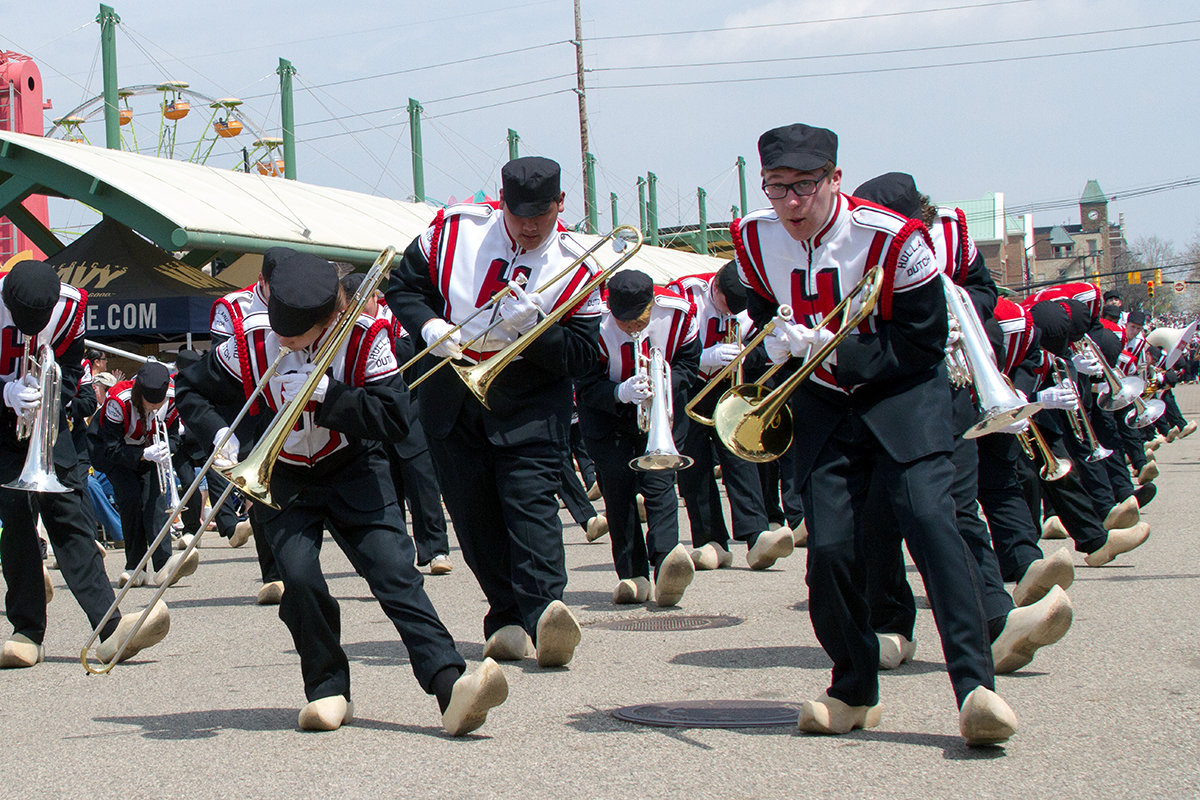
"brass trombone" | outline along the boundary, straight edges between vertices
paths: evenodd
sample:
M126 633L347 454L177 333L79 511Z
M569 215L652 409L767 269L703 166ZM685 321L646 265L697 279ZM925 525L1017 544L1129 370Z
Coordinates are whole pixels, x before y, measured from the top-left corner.
M487 360L471 366L454 365L455 370L470 390L485 408L489 407L486 398L488 390L497 376L534 341L571 311L604 283L631 258L638 252L643 242L643 235L637 228L625 225L617 227L581 256L574 265L546 284L541 291L572 272L576 266L608 239L615 237L622 231L626 231L634 237L634 245L626 247L619 258L611 265L599 272L580 288L566 301L560 301L556 308L549 312L532 328Z
M354 328L357 319L389 272L396 253L395 247L388 247L377 258L348 304L340 313L326 338L313 358L313 368L295 397L279 409L247 458L231 468L218 470L246 497L274 508L279 508L270 495L270 480L275 463L289 435L299 420L312 395L332 363L338 351Z
M618 240L622 231L636 235L636 244L611 267L603 273L604 279L598 282L585 295L582 289L577 291L571 302L560 303L559 308L564 310L557 317L563 316L605 280L640 249L643 239L639 229L627 225L615 228L589 248L566 267L535 291L539 293L546 291L555 284L571 275L585 263L586 259L610 241ZM465 319L451 328L399 367L402 373L429 354L439 345L451 338L482 313L496 308L501 300L513 290L506 285ZM448 355L409 384L409 388L413 389L437 371L455 359ZM484 340L503 320L497 319L476 336L461 345L465 348ZM519 337L517 341L530 336L532 330ZM535 326L539 333L546 328ZM460 368L456 365L461 376L465 368ZM499 353L488 360L495 360Z
M1105 385L1100 387L1097 392L1097 405L1107 411L1116 411L1129 405L1144 391L1145 382L1138 376L1129 376L1121 377L1108 363L1099 347L1090 336L1085 334L1073 347L1077 352L1088 354L1100 364Z
M742 364L746 355L764 341L775 329L777 320L788 323L793 321L793 312L789 305L783 304L778 307L776 317L767 323L743 348L739 356L727 364L707 382L685 406L685 411L690 418L703 425L712 426L716 424L714 419L704 416L695 410L696 405L716 387L722 384L728 378L733 382L728 391L733 391L741 384ZM763 385L784 365L775 363L756 382Z
M790 447L792 436L791 416L786 406L787 400L805 379L811 375L849 334L868 317L877 304L883 288L883 270L878 264L869 270L854 288L814 328L823 330L840 317L839 330L815 353L810 352L803 365L770 392L763 385L765 375L756 382L739 385L725 392L718 402L713 415L718 436L729 450L745 460L761 463L777 459ZM857 312L851 313L851 302L857 298L861 301Z

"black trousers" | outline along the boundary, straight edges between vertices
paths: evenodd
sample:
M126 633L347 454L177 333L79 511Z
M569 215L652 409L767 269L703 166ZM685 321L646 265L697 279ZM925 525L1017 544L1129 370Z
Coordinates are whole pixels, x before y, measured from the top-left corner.
M250 506L248 517L253 531L257 557L260 568L261 579L263 584L282 580L282 575L278 564L271 549L270 540L266 532L261 516L263 510L270 511L268 507L255 503Z
M1107 470L1101 462L1086 460L1093 451L1068 428L1062 428L1067 432L1061 439L1064 451L1074 465L1072 473L1087 494L1102 519L1117 502L1113 489L1110 483Z
M1162 399L1165 405L1165 410L1163 416L1167 420L1169 427L1176 427L1181 429L1186 426L1187 422L1180 409L1172 390L1168 390L1163 393Z
M488 441L481 404L468 400L446 439L428 438L441 489L465 560L488 600L490 608L484 619L485 638L508 625L520 625L536 640L536 623L549 603L562 598L567 582L564 550L557 498L566 443L541 438L516 445L495 445Z
M993 548L1003 581L1017 582L1023 577L1030 564L1044 557L1038 543L1041 533L1032 518L1021 485L1019 468L1020 448L1015 436L1004 434L992 434L978 439L979 472L978 501L986 517Z
M260 515L265 533L276 556L285 588L278 615L288 627L300 658L306 696L310 701L340 694L350 699L349 663L340 643L340 616L338 602L331 596L319 562L324 528L329 520L337 523L331 534L358 573L363 576L387 617L393 622L408 652L412 669L423 690L431 694L434 675L448 666L464 671L465 663L455 649L454 640L440 620L423 588L423 577L415 567L413 544L405 531L387 472L387 460L378 451L340 471L335 477L327 476L304 486L299 495L281 511L261 506ZM383 499L381 508L378 500L364 501L362 497Z
M559 495L575 523L585 527L590 519L596 516L596 512L587 496L587 492L574 468L570 453L564 454ZM588 464L593 465L589 457ZM594 466L592 468L594 476Z
M1146 465L1148 459L1145 454L1144 445L1148 440L1148 429L1136 429L1126 423L1125 416L1129 411L1129 407L1112 412L1121 440L1125 455L1136 472Z
M96 547L94 522L84 513L81 496L86 490L80 485L74 470L56 469L56 475L71 492L39 494L0 488L0 518L3 522L3 532L0 536L0 561L7 588L5 599L6 615L16 634L21 634L38 643L43 643L47 622L42 556L36 528L37 515L41 514L62 575L93 629L113 602L114 594L105 572L103 558ZM115 629L121 616L114 614L101 632L102 638L107 638Z
M427 449L408 459L389 447L388 452L392 479L397 496L401 503L407 503L411 518L412 535L416 545L417 565L427 565L435 555L448 555L450 550L447 527L442 508L442 495L436 476L432 458Z
M1092 408L1090 417L1099 444L1113 452L1100 462L1104 468L1116 503L1123 502L1133 495L1134 489L1126 458L1123 442L1114 413L1097 407Z
M878 489L867 494L874 501L864 523L870 542L879 541L879 546L871 546L868 552L869 595L872 626L879 633L900 633L911 640L913 619L905 628L895 629L902 618L900 612L916 608L904 566L899 528L881 481L875 480L872 487L879 483ZM991 624L1002 625L1002 621L1015 606L1006 590L988 528L978 514L979 459L976 440L958 436L952 456L954 475L950 490L955 506L955 525L974 558L981 584L984 618Z
M651 566L655 571L665 556L679 544L678 501L675 489L675 473L671 471L636 471L628 463L646 451L646 434L635 431L614 430L605 438L586 438L586 444L596 466L605 503L614 567L619 579L651 576ZM643 494L647 517L644 537L636 508L636 495Z
M1103 517L1089 495L1083 488L1076 473L1078 467L1073 463L1071 471L1064 477L1056 481L1047 481L1040 478L1041 463L1036 466L1028 458L1020 458L1018 462L1021 472L1023 485L1027 487L1033 500L1030 509L1039 509L1044 501L1049 513L1056 514L1073 540L1077 551L1091 553L1101 548L1107 539L1107 533L1103 527ZM1063 437L1047 427L1041 429L1052 452L1058 459L1069 459L1063 443ZM1039 510L1034 519L1039 522L1042 516ZM1102 515L1106 515L1109 509L1105 508Z
M166 501L160 490L156 471L152 466L139 472L115 466L106 473L113 487L114 495L121 518L127 570L132 570L144 556L150 543L158 534L167 518ZM152 565L155 570L162 569L171 554L171 540L167 535L152 555Z
M804 509L799 481L797 477L792 453L790 447L780 458L770 462L756 464L766 512L770 523L784 524L794 530L798 528L804 519Z
M959 706L973 688L994 686L989 636L983 613L982 588L976 563L955 524L955 508L951 493L955 470L948 455L936 454L907 463L894 462L860 417L852 411L836 425L816 460L802 491L809 532L807 577L810 615L816 636L834 663L829 695L852 705L872 705L878 702L878 641L871 625L866 589L867 565L864 517L870 511L866 502L871 480L878 480L896 519L897 527L923 577L938 628L951 680Z
M725 523L722 503L712 467L719 462L728 498L734 539L752 546L760 533L769 527L757 466L734 455L720 440L713 427L692 422L688 424L681 452L695 460L692 466L678 473L679 493L683 496L690 524L693 547L700 547L712 541L728 551L730 535Z
M570 427L569 446L570 456L577 465L584 484L587 489L596 483L597 475L594 462L586 448L578 421L574 420Z
M226 538L232 537L238 521L237 507L241 501L241 496L235 492L226 501L218 511L214 518L219 536ZM210 502L215 502L223 492L228 484L227 480L220 474L214 470L210 470L207 474L207 483ZM188 514L195 505L197 518L191 530L196 530L199 524L202 510L202 500L198 491L189 502ZM194 480L196 469L192 468L190 479Z

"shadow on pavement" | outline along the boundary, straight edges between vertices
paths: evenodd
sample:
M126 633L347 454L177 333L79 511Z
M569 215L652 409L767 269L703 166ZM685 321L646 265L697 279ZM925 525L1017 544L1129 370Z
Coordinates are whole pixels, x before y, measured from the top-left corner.
M807 646L771 646L767 647L736 648L713 650L706 650L681 653L671 658L669 663L721 669L738 669L770 667L793 667L817 669L828 669L832 663L821 647Z
M981 760L990 760L1006 757L1006 752L1002 746L979 747L968 747L961 737L947 735L904 732L892 732L873 729L856 731L841 738L921 746L942 749L944 759L960 761Z
M253 708L249 709L218 709L151 716L97 717L94 721L136 726L140 726L143 738L159 740L191 740L212 738L227 730L260 732L267 731L299 731L297 723L297 710L290 708ZM441 726L408 725L356 717L349 726L373 730L418 734L440 738L447 738ZM489 738L484 735L466 738Z
M675 727L637 724L620 720L612 715L612 709L602 709L592 706L589 711L571 714L567 725L583 733L609 733L613 732L655 734L660 735L703 750L713 750L714 748L687 735L688 730L715 730L711 728L699 728ZM723 728L722 730L749 736L795 736L795 725L781 725L738 728Z

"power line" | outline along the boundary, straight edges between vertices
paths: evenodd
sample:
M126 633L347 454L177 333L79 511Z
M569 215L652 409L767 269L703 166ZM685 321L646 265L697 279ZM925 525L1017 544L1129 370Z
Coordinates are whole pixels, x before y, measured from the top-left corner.
M1106 195L1110 203L1200 184L1200 177L1187 177L1142 187L1138 187ZM1060 200L1038 201L1009 207L1006 213L1013 215L1050 211L1066 208L1075 208L1079 203L1079 198L1068 198Z
M836 22L856 21L938 13L946 11L970 10L1027 3L1033 0L997 0L993 2L940 7L936 8L857 15L788 22L777 22L760 24L701 29L588 37L589 42L672 36L692 35L702 33L719 33L737 31L812 25Z
M698 62L674 64L649 64L590 68L585 71L594 73L607 72L708 67L715 66L737 66L751 64L785 63L840 58L852 58L925 52L1045 41L1141 31L1200 23L1200 19L1183 21L1070 33L920 47L909 47L890 49L789 57Z
M758 82L901 72L1036 60L1132 50L1200 42L1200 37L1161 42L1147 43L1065 52L971 60L933 64L898 66L777 76L767 76L637 84L601 85L590 87L594 90L657 88Z

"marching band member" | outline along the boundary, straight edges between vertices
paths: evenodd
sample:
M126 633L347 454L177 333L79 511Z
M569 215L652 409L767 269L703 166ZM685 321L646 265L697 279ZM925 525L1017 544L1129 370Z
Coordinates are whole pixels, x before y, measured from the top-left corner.
M404 639L414 673L424 691L437 697L446 731L457 736L482 725L489 709L505 701L508 686L499 666L487 658L477 672L465 676L465 663L425 594L422 577L415 567L412 540L405 534L379 440L397 440L406 434L407 395L387 332L360 314L350 335L340 345L329 372L321 379L296 429L289 433L273 473L271 492L280 509L261 507L261 521L285 583L279 613L291 633L300 658L307 703L299 714L299 725L306 730L334 730L353 719L348 661L339 641L338 605L329 592L319 560L324 528L330 521L334 537ZM313 368L312 361L345 302L333 265L315 256L290 251L277 254L266 311L245 316L241 332L180 373L180 404L188 426L216 444L228 430L218 407L243 401L283 346L290 350L264 391L264 416L271 416L295 398ZM235 433L222 447L222 455L233 462L239 449Z
M136 586L149 582L159 586L170 576L177 562L184 561L174 576L176 580L194 573L199 563L199 555L195 550L184 560L181 553L172 557L170 539L166 536L152 555L153 572L132 573L168 517L167 497L160 490L159 469L172 470L172 452L179 447L179 419L174 400L175 393L168 369L164 364L152 361L143 365L133 379L120 382L111 389L103 407L100 423L89 432L92 459L111 481L121 518L125 549L125 570L117 581L120 587L133 580Z
M391 467L390 471L399 505L406 502L411 513L411 531L416 547L418 568L428 566L431 575L449 574L453 567L449 556L450 548L446 524L441 505L441 496L427 442L419 418L417 393L411 393L407 417L408 433L401 441L383 443ZM367 303L363 313L381 320L388 331L397 362L407 362L415 352L412 340L385 304L381 305L378 291ZM350 273L340 280L346 295L355 294L365 277L365 273Z
M652 348L661 349L664 363L668 364L673 401L673 440L678 444L687 421L683 408L687 399L687 388L697 373L700 350L692 304L677 294L655 287L651 278L640 270L626 269L614 274L607 285L607 307L600 324L600 360L591 373L579 381L580 424L588 452L594 460L608 518L613 562L619 581L613 593L613 603L640 603L650 600L652 567L655 602L662 607L677 604L695 574L692 559L679 540L675 473L670 470L636 471L629 462L647 450L647 433L638 429L637 406L653 396L648 371L637 367L640 359L647 364ZM635 494L643 494L647 517L645 536L636 516Z
M522 659L534 649L540 667L565 666L571 659L583 632L562 599L567 579L557 498L572 409L572 379L583 376L596 363L599 301L595 293L534 342L493 381L486 408L450 369L441 369L421 387L422 395L437 401L420 403L420 416L462 554L490 603L484 620L485 654L503 660ZM512 160L503 166L500 207L464 204L440 211L429 229L410 244L392 274L385 298L404 328L433 346L423 368L445 357L484 361L536 325L540 311L564 303L592 272L586 265L548 288L542 285L568 268L584 249L558 225L563 203L558 163L538 156ZM454 328L508 286L511 292L459 330ZM493 321L502 323L483 336Z
M713 427L689 421L680 451L694 460L693 465L678 474L679 490L685 501L692 532L692 558L697 569L713 569L731 565L730 541L713 472L714 461L721 466L721 478L728 495L734 539L747 545L747 560L752 569L765 569L792 551L784 539L791 541L792 529L770 531L757 466L734 455L721 441ZM749 316L745 313L746 293L738 277L736 263L731 261L714 274L683 277L667 285L667 289L676 292L694 304L701 349L697 379L688 392L692 397L718 372L741 352L741 340L751 327ZM715 390L697 406L698 413L709 417L721 393ZM730 341L730 331L734 332L736 340Z
M46 602L42 560L36 532L36 514L41 513L63 577L94 629L115 598L94 540L94 524L83 511L76 453L66 421L66 413L81 378L86 297L81 291L61 283L52 267L41 261L22 261L0 280L0 378L3 382L4 409L0 415L0 484L8 484L21 473L30 441L15 438L18 417L38 415L43 400L39 384L27 373L22 377L23 352L27 338L51 346L62 372L62 395L57 404L48 404L59 416L59 433L52 452L56 478L71 491L36 493L0 488L0 517L4 525L0 553L6 585L6 615L15 632L0 650L0 668L30 667L42 661L46 619ZM124 654L123 659L162 640L169 626L169 612L161 601L148 611L145 623ZM114 615L100 632L99 658L108 663L138 617Z
M957 529L974 557L982 584L983 606L996 674L1011 672L1028 664L1037 648L1058 642L1070 626L1074 612L1065 592L1047 589L1049 596L1027 608L1018 608L1006 590L988 527L979 515L979 460L977 440L963 435L978 421L978 412L971 388L952 385L953 480L951 486ZM933 252L940 270L955 283L966 288L981 324L993 319L998 292L968 232L964 214L960 209L934 206L918 190L912 177L904 173L887 173L862 184L853 197L870 200L908 218L919 220L929 228ZM868 534L883 541L883 546L869 548L870 592L873 625L880 637L880 667L893 668L913 653L912 624L915 608L894 523L882 491L872 492L881 509L867 515ZM949 324L959 337L968 321L955 319ZM887 612L880 614L884 629L875 622L877 609ZM899 621L908 625L898 633L894 628ZM899 607L909 614L897 613Z
M1016 715L993 690L992 666L975 563L954 522L952 443L948 378L943 364L948 326L945 296L927 234L920 223L841 194L836 135L828 130L798 124L770 130L759 138L764 190L773 206L734 222L731 231L752 317L759 326L771 321L781 303L792 305L796 322L776 319L776 332L766 340L768 355L776 362L805 357L832 338L830 331L810 328L876 265L883 267L883 289L878 307L790 397L797 474L802 476L808 539L809 609L815 633L834 663L832 685L822 697L802 704L799 728L812 733L842 733L879 724L878 678L879 648L866 601L863 517L871 478L879 480L928 589L959 708L960 730L969 745L1003 742L1016 731Z
M1050 481L1037 479L1035 468L1026 460L1022 462L1027 484L1040 489L1063 527L1074 541L1076 550L1085 553L1087 566L1100 566L1141 545L1149 534L1149 523L1141 522L1122 528L1105 529L1104 522L1108 509L1096 503L1075 474L1077 465L1072 458L1073 470L1060 480ZM1044 406L1034 417L1054 455L1061 459L1068 459L1068 448L1064 440L1071 437L1065 412L1078 408L1077 396L1069 389L1055 385L1047 358L1038 369L1040 380L1036 397ZM1068 359L1071 338L1081 336L1078 326L1073 326L1067 304L1051 300L1036 303L1028 309L1039 335L1039 345L1048 355ZM1040 504L1040 500L1034 503L1035 510Z
M259 276L253 285L228 294L214 302L210 318L210 331L213 349L229 338L240 338L245 318L252 313L266 311L270 292L269 281L277 259L287 258L292 250L280 247L265 250ZM218 535L228 540L231 547L242 547L255 531L261 530L258 505L250 503L248 519L239 521L235 512L236 494L216 514ZM278 605L282 594L283 582L266 536L253 536L262 584L256 598L258 605ZM263 428L260 405L256 405L240 424L236 433L246 449L245 456ZM210 470L207 479L211 497L218 497L224 490L227 481L216 470ZM240 407L240 403L221 410L231 421ZM205 457L209 454L206 446Z

